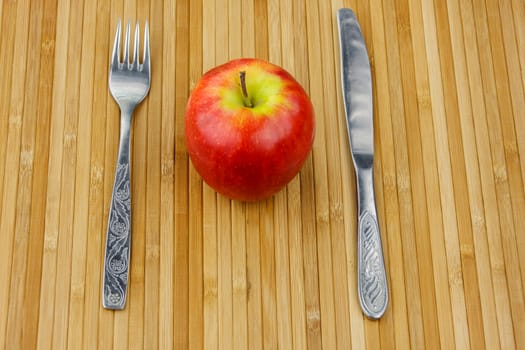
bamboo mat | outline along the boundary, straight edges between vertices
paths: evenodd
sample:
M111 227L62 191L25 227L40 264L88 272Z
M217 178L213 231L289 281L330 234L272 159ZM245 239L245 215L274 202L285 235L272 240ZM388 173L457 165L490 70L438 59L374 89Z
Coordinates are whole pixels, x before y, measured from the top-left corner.
M131 1L0 0L0 349L108 349L112 348L267 349L525 349L525 2L521 0L356 0L352 1L224 0ZM315 109L317 126L314 149L299 175L282 191L269 200L248 204L227 200L202 183L186 154L183 130L185 106L189 93L203 72L232 58L256 56L286 67L309 92ZM356 290L356 203L354 178L343 115L339 73L339 51L335 11L342 6L354 8L363 29L373 68L375 108L375 183L391 297L387 314L379 321L366 320L359 309ZM150 21L153 81L149 95L136 111L133 128L132 161L133 235L128 307L119 313L101 308L101 279L106 225L118 145L119 111L107 89L108 65L117 18Z

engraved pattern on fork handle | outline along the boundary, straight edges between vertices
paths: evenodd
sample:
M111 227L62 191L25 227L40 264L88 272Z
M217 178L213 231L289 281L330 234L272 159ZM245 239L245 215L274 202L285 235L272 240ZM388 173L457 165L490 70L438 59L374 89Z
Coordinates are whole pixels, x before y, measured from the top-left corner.
M131 230L131 198L130 175L130 133L131 113L127 115L123 113L121 119L121 130L119 152L109 215L106 239L106 245L104 263L103 302L104 308L122 310L125 306L129 273Z
M373 319L379 319L385 312L388 302L388 289L380 233L377 218L373 182L373 175L372 168L357 170L359 212L358 225L358 252L357 256L358 282L358 293L361 306L366 316Z

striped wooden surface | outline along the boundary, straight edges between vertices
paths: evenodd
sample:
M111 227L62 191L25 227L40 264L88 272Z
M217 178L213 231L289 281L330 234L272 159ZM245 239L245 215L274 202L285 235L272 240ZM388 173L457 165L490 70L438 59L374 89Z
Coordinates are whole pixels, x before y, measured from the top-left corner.
M134 1L0 0L0 349L188 348L193 349L437 349L525 349L525 2L521 0L309 0L222 0ZM183 132L185 104L190 91L203 72L230 59L244 56L264 58L289 70L310 93L316 112L317 128L313 152L301 172L287 187L270 200L248 204L229 201L204 185L187 157ZM339 79L339 53L335 11L342 6L354 8L365 34L373 69L375 106L376 184L379 214L392 300L385 317L378 322L363 319L356 296L356 216L355 185L343 115ZM118 145L119 110L107 90L109 52L118 17L150 21L153 76L150 94L136 111L133 128L132 163L133 232L129 298L124 312L102 310L100 290L107 215Z

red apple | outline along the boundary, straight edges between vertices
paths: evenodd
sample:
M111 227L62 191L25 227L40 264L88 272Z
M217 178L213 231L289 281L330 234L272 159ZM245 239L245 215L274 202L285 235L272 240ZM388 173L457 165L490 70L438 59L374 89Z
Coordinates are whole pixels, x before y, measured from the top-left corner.
M259 200L271 196L285 186L300 170L312 147L314 136L314 113L310 99L299 83L285 70L273 64L257 59L237 59L214 68L204 74L193 90L187 104L185 126L185 133L187 148L191 159L197 171L208 184L218 192L230 198L247 201Z

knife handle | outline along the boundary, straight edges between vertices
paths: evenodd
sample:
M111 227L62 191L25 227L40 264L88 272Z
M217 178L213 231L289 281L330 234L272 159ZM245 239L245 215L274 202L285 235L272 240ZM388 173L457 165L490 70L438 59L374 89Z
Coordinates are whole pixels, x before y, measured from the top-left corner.
M379 319L384 313L388 304L388 286L387 282L379 227L377 217L373 180L373 167L363 168L356 170L358 190L358 205L359 209L358 226L358 260L357 264L358 274L358 293L361 306L363 311L366 316L372 319Z

